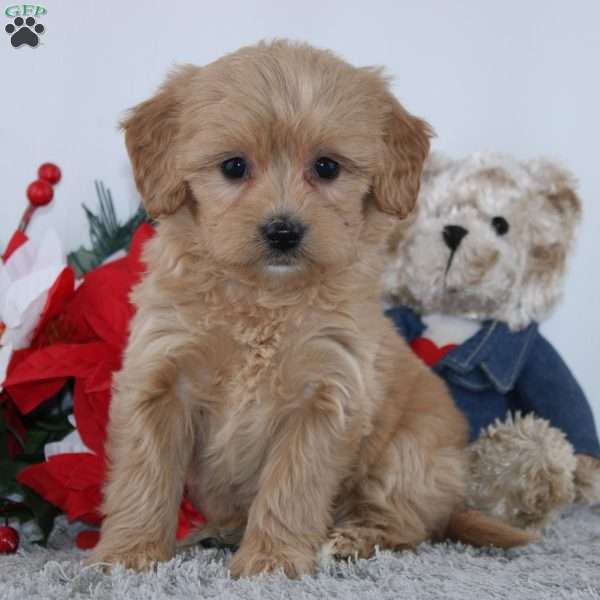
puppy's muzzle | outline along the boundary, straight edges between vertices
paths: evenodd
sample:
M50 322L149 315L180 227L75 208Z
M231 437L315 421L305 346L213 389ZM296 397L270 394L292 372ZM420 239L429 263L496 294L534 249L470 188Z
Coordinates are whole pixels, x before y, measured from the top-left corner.
M271 249L281 253L286 253L291 251L299 246L307 228L301 223L289 217L276 217L267 223L260 229L263 237Z

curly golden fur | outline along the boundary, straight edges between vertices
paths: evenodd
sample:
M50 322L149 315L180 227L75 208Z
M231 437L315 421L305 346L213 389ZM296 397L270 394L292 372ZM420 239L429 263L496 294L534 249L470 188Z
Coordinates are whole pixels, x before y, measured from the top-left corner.
M146 247L147 274L132 295L137 308L122 370L116 375L107 446L110 468L105 494L101 541L90 559L141 568L173 556L179 503L184 489L213 528L239 528L244 537L230 567L234 577L282 568L291 577L314 570L320 545L330 540L334 554L370 556L376 547L411 548L428 538L444 535L453 515L461 514L465 485L466 425L439 379L414 357L381 312L380 287L384 241L396 219L413 209L431 131L424 122L408 114L392 95L378 70L352 67L328 52L280 41L242 49L202 68L187 66L176 71L153 98L134 108L123 125L137 184L148 211L158 219L158 234ZM266 222L281 214L292 215L306 230L297 254L279 263L259 233ZM225 179L219 165L234 156L243 156L249 166L248 176L236 181ZM333 157L342 168L335 180L319 180L311 166L319 156ZM500 527L486 538L501 545L530 539Z

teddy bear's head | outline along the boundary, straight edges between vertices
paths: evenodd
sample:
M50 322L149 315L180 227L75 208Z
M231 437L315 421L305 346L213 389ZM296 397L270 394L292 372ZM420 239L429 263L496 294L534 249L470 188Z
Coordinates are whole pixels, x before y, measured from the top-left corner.
M557 163L544 159L521 162L499 153L478 153L457 162L433 153L424 170L418 207L414 215L398 227L390 241L390 259L384 280L386 292L392 303L407 305L423 314L440 313L479 319L496 319L504 321L515 331L545 317L559 299L567 257L581 210L572 175Z

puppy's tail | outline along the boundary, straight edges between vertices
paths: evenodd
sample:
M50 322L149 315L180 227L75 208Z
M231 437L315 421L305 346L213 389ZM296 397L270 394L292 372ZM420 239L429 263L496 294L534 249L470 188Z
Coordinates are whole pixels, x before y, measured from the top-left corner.
M466 509L454 513L449 522L446 532L446 537L454 541L458 541L478 547L485 546L492 546L505 549L530 543L540 539L540 534L516 528L496 518L487 515L477 510Z

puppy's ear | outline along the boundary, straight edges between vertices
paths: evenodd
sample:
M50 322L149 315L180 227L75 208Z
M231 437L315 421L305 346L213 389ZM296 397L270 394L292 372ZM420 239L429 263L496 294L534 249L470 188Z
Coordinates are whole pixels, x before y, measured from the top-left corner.
M379 172L375 178L373 188L376 206L382 211L403 218L409 214L415 205L419 189L423 164L428 154L432 132L430 126L424 121L409 114L391 94L387 93L384 109L387 113L387 121L385 126L384 153Z
M187 193L187 187L182 174L178 169L176 148L180 125L181 101L190 79L196 71L196 67L186 66L173 72L155 96L131 109L127 118L122 121L121 126L125 133L125 142L132 165L136 185L149 215L155 218L159 216L175 212L184 201Z

